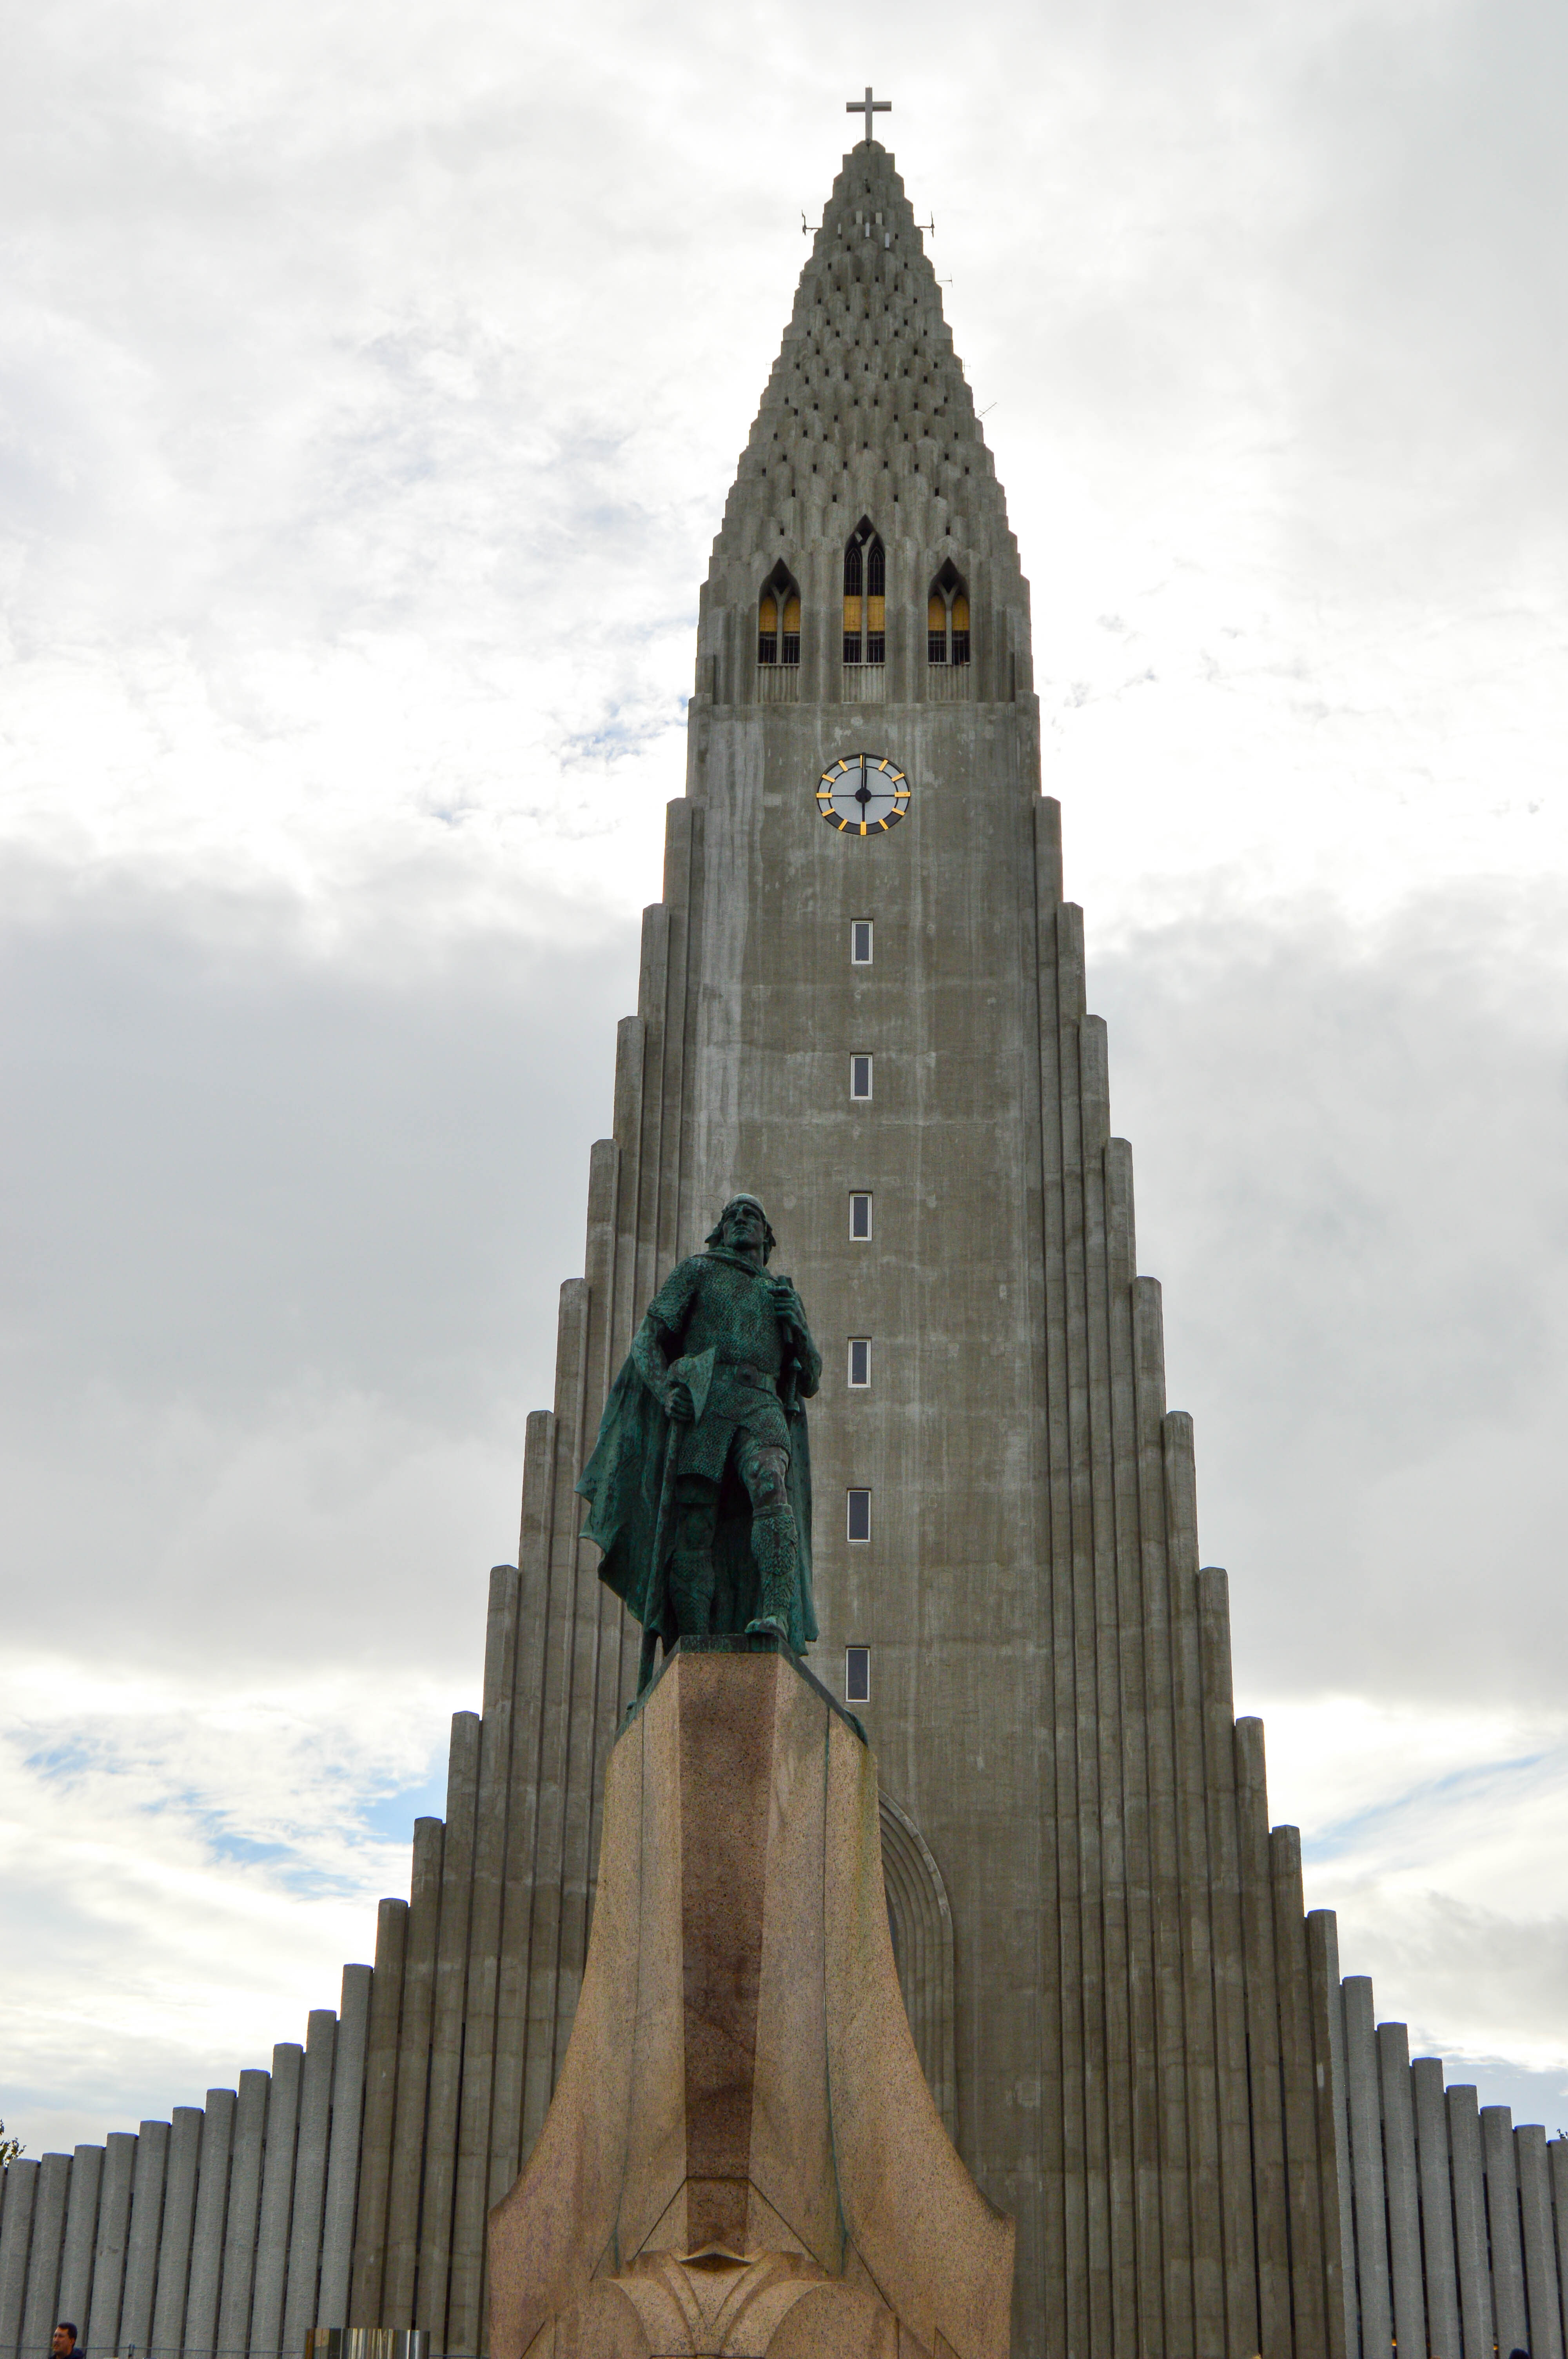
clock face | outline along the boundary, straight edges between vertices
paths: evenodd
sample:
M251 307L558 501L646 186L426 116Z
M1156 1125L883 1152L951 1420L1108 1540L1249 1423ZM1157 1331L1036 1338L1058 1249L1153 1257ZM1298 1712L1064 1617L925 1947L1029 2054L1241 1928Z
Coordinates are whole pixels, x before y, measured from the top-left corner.
M889 831L903 816L909 805L911 788L904 775L889 758L867 753L839 758L822 774L816 794L822 818L839 832L855 833L862 837Z

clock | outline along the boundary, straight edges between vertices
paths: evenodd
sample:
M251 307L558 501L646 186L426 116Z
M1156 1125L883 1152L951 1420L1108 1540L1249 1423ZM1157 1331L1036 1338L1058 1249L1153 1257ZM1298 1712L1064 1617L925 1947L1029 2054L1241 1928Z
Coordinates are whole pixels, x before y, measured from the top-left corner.
M864 753L839 758L822 774L816 793L821 817L838 831L862 836L889 831L906 813L912 791L907 778L889 757Z

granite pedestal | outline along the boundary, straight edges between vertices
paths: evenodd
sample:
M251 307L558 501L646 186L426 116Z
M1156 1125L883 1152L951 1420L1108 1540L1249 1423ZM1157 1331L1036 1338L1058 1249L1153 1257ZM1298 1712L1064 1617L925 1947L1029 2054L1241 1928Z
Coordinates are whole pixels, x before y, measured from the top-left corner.
M677 1650L620 1739L611 1758L595 1915L581 1996L552 2106L528 2166L491 2217L492 2354L507 2359L659 2359L660 2354L734 2354L734 2359L1004 2359L1008 2351L1014 2228L980 2196L949 2141L919 2066L894 1968L882 1879L875 1761L855 1723L787 1652L771 1641L726 1640Z

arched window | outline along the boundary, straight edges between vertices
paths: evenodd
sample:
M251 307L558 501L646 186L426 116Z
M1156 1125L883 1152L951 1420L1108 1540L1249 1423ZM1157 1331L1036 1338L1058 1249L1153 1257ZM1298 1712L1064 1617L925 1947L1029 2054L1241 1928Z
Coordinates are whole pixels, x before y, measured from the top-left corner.
M968 664L970 658L969 604L964 579L948 558L932 582L928 603L928 661L932 664Z
M762 588L759 608L758 662L762 665L798 666L800 659L800 599L797 586L781 559Z
M883 545L868 519L863 516L846 546L844 570L843 657L846 665L881 664L885 662L885 560Z

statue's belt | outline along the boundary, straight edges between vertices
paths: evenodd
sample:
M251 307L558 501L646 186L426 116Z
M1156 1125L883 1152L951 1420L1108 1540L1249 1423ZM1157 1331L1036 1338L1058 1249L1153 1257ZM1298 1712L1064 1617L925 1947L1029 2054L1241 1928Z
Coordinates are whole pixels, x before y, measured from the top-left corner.
M763 1371L750 1364L720 1360L719 1364L731 1378L744 1385L757 1387L777 1394L777 1379L775 1375Z

